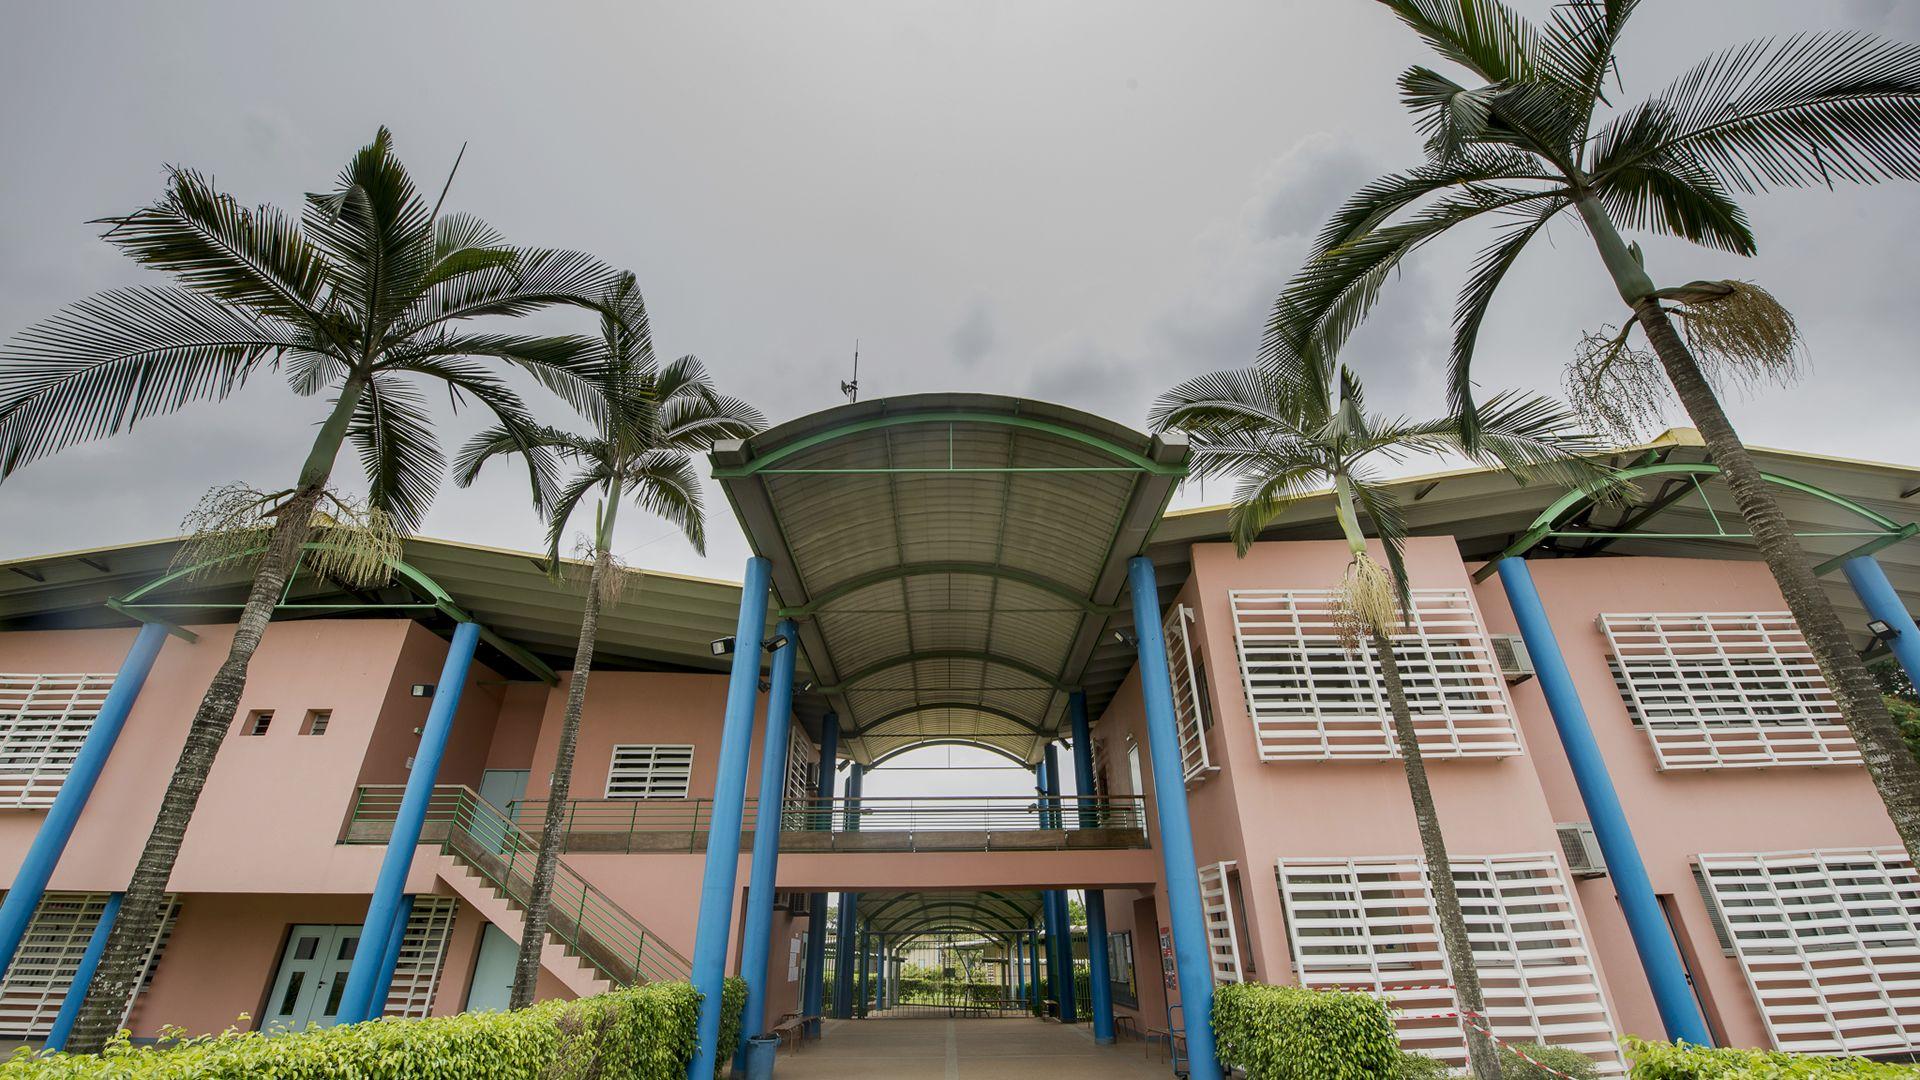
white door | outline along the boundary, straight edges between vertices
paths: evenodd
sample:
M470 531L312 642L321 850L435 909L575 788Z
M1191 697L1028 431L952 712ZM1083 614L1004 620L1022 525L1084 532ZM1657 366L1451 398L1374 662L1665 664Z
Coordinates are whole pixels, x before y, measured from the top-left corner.
M335 1021L362 929L359 925L298 925L293 928L269 999L264 1028L271 1031L304 1029L310 1026L331 1026Z
M466 1011L507 1010L509 1004L519 949L511 937L492 924L487 924L484 929L466 1005Z
M524 798L530 775L528 770L490 770L483 771L479 792L480 797L504 813L509 813L511 803Z

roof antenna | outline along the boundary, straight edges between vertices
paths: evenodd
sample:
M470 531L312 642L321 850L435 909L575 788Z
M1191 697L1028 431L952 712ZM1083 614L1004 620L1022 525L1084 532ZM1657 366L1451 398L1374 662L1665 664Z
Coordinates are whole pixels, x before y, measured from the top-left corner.
M858 374L859 340L856 339L853 355L853 378L849 381L842 381L839 386L842 392L847 398L849 404L856 403L858 394Z

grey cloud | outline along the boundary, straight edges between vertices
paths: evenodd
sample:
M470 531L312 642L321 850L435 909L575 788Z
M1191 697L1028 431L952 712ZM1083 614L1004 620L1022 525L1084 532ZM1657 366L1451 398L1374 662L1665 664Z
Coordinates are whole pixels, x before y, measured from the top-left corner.
M955 362L963 368L974 367L993 350L997 340L997 332L992 313L984 300L976 300L949 337L950 353Z

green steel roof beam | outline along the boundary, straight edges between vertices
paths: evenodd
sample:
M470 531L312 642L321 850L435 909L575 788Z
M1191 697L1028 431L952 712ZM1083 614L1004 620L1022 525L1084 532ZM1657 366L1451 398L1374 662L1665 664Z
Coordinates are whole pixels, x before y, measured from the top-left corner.
M889 581L922 576L958 575L987 577L1015 582L1036 588L1090 613L1110 615L1121 610L1117 606L1096 604L1067 586L1039 574L989 563L941 561L906 564L885 568L855 577L813 597L804 605L778 609L782 617L803 618L819 613L826 605L862 589Z
M1710 463L1674 463L1668 462L1622 469L1607 481L1584 485L1566 493L1539 514L1526 532L1472 575L1475 581L1487 580L1500 559L1523 555L1555 531L1556 524L1568 512L1595 499L1605 489L1616 484L1654 476L1713 477L1721 474L1720 466ZM1824 501L1874 525L1874 531L1821 532L1811 535L1878 536L1900 533L1904 526L1854 501L1814 485L1776 474L1761 472L1763 481ZM1739 539L1738 534L1714 534L1703 538ZM1679 535L1652 532L1634 534L1656 538ZM1607 537L1605 533L1578 533L1573 535Z
M878 733L877 729L886 723L924 712L946 709L968 710L994 716L1020 726L1024 734L1047 734L1031 721L1004 709L987 704L960 700L941 700L914 704L884 715L847 734L857 737Z
M817 692L828 694L841 693L858 688L856 684L878 673L926 660L951 660L974 661L1004 667L1032 677L1043 686L1056 690L1075 689L1057 682L1054 676L1024 661L982 650L962 649L942 649L918 651L876 662L845 677L837 685L816 687Z
M892 758L916 750L933 746L955 746L983 750L1002 757L1019 766L1030 766L1032 762L996 745L956 736L930 738L909 744L890 751L874 759L869 767L876 769ZM886 738L906 737L881 735L875 737Z
M780 462L809 449L853 435L900 426L930 424L974 423L1015 428L1047 434L1099 450L1123 464L1124 468L1050 468L1024 469L1004 466L990 471L1029 471L1054 472L1105 471L1143 472L1171 476L1185 476L1186 464L1163 464L1121 445L1065 425L1030 417L971 411L939 411L874 417L830 428L753 457L740 466L714 468L715 479L741 478L776 469ZM885 472L889 469L809 470L802 471L847 472Z

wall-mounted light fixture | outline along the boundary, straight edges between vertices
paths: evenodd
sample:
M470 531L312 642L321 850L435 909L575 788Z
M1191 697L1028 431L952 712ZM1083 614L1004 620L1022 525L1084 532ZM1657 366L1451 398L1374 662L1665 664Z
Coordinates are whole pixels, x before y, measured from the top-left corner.
M715 656L722 656L731 654L735 648L735 637L728 636L721 638L715 639L710 642L711 653Z
M1137 648L1138 642L1137 636L1125 630L1117 629L1113 632L1113 636L1116 641L1127 648Z
M783 634L777 634L762 642L762 648L769 652L775 652L789 644L789 640L787 636Z
M1884 643L1889 643L1901 635L1901 631L1884 620L1875 619L1867 622L1867 629L1874 638Z
M411 684L411 696L418 698L429 698L433 696L436 688L435 684L423 684Z

